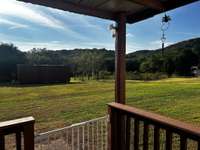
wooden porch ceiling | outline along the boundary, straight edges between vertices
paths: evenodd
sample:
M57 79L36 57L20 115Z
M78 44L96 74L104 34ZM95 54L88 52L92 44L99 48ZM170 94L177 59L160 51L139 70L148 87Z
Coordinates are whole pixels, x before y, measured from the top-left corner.
M151 17L164 11L166 11L174 9L185 5L199 0L18 0L26 2L40 5L54 8L66 11L68 11L80 14L92 16L115 21L118 19L118 14L122 12L126 13L127 19L127 23L134 23Z

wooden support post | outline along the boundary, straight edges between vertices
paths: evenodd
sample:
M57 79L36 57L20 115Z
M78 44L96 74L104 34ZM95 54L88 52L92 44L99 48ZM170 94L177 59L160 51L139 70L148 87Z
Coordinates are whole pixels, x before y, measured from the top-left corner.
M125 64L126 44L126 14L124 13L120 13L116 22L116 34L115 53L115 102L125 104L125 73L126 69ZM125 119L123 115L120 115L115 112L115 114L111 109L110 111L110 137L110 146L109 150L120 150L125 148L125 134L124 134L126 130L125 129Z
M3 133L2 134L0 130L0 150L5 150L5 137Z
M116 111L115 113L111 107L108 107L109 118L108 131L108 140L109 144L108 146L108 150L115 150L115 149L117 150L118 146L117 143L118 145L117 140L117 132L118 134L117 129L117 124Z
M115 102L125 104L125 74L126 70L125 63L126 45L126 16L124 13L120 13L119 16L117 23L117 29L116 40L115 47L116 51L115 58Z
M31 123L27 125L24 127L24 150L34 150L34 123Z

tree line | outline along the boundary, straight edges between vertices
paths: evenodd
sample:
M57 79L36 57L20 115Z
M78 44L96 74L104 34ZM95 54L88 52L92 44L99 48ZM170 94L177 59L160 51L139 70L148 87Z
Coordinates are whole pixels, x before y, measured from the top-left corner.
M141 73L151 73L155 74L157 73L161 73L168 76L176 75L179 76L185 76L185 77L193 75L191 69L192 66L199 66L200 68L200 38L195 38L197 39L193 39L177 43L173 45L166 47L163 56L161 49L156 50L152 51L148 51L144 50L145 51L139 51L134 53L128 54L127 59L127 71L135 71ZM133 68L134 65L134 70Z
M84 79L99 79L112 78L115 70L115 55L114 51L110 50L102 49L84 49L64 50L60 50L56 51L45 49L38 49L34 48L26 52L20 51L17 47L12 44L8 44L2 43L0 46L0 82L6 81L5 82L16 80L17 64L44 65L65 65L70 66L72 75L73 74L74 77L78 77ZM200 65L200 38L196 38L178 43L170 46L165 49L163 56L160 49L156 50L143 50L127 54L126 57L126 63L127 79L156 79L160 77L168 77L173 75L182 76L192 76L191 67Z

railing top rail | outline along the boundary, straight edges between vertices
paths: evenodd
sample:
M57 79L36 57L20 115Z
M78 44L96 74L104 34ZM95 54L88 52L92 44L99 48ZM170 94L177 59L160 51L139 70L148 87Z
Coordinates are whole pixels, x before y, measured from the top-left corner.
M80 126L92 123L94 122L103 120L107 118L107 116L105 116L103 117L97 118L87 121L79 123L73 124L69 126L62 128L56 129L46 132L38 134L37 136L43 136L48 135L53 133L58 132L69 129L71 128Z
M113 108L126 113L135 117L143 121L144 121L155 124L161 127L162 128L167 128L174 131L179 133L188 135L189 134L191 138L198 139L196 138L200 139L200 127L199 127L186 123L173 119L150 112L144 111L144 110L129 106L113 102L114 103L108 103L109 107Z
M27 117L19 119L18 119L2 122L0 122L0 130L11 129L9 128L14 128L26 125L27 124L34 123L35 121L36 120L32 117Z

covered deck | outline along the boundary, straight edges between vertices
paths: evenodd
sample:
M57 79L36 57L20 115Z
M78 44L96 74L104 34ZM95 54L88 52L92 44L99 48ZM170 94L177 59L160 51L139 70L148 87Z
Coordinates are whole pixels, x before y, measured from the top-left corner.
M112 20L116 22L115 31L116 29L115 58L115 102L108 104L108 118L106 116L102 126L98 125L93 128L96 132L92 132L92 134L100 134L104 129L109 131L104 136L102 133L102 139L107 136L107 146L103 146L104 144L96 144L96 146L91 146L89 138L87 140L89 147L81 146L85 142L85 138L81 133L82 140L79 138L72 142L72 147L58 148L59 149L69 149L73 150L86 149L92 149L127 150L132 149L136 150L143 149L145 150L152 149L156 150L163 149L169 150L174 149L178 149L185 150L190 148L200 150L200 128L175 120L125 105L126 104L125 75L126 70L125 64L126 42L126 23L132 24L146 19L163 12L183 6L198 0L120 0L46 0L21 0L21 1L68 11L80 14L87 15ZM5 150L5 136L12 133L16 134L16 140L17 150L21 150L23 145L25 150L34 150L36 146L34 142L34 118L32 117L0 123L0 150ZM193 141L192 147L189 146L189 139ZM81 129L82 133L86 133L85 128ZM74 147L73 148L75 142L78 146ZM46 149L53 149L53 147L49 147ZM104 122L108 119L108 123L108 124ZM76 130L78 135L80 130ZM103 130L99 131L100 127ZM24 142L22 143L22 138ZM95 144L94 139L93 144Z

